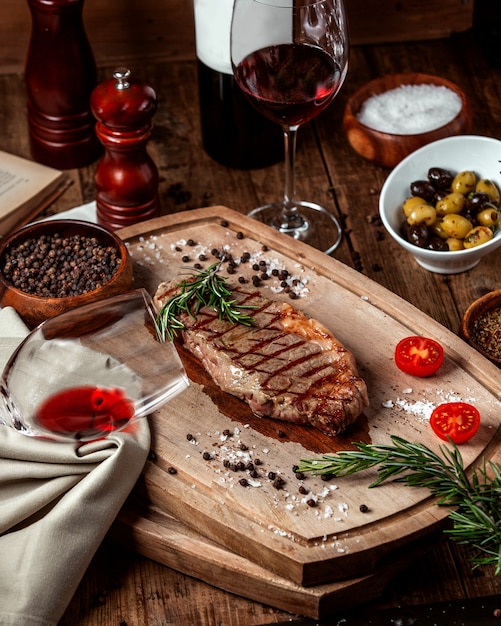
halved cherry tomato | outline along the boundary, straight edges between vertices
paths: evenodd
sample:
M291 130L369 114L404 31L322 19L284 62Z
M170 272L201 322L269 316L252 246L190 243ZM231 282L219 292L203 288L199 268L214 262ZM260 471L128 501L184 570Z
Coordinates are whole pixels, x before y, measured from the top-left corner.
M467 403L461 402L452 402L439 405L433 411L430 418L430 424L433 430L438 437L446 441L450 438L455 444L461 444L473 437L479 428L480 422L480 415L478 410L473 406Z
M397 345L395 351L395 362L398 368L404 372L411 375L421 377L426 377L435 373L439 368L443 362L444 354L442 346L435 340L419 336L411 336L401 340Z

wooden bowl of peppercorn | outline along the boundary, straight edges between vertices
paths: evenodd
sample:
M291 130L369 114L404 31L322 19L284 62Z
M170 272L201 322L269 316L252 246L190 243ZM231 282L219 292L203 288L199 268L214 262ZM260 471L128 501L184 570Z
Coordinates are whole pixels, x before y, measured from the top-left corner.
M124 242L111 230L90 222L75 220L54 220L32 223L0 240L0 307L12 306L31 329L47 319L70 309L128 291L131 287L133 274L132 261Z
M461 325L460 333L465 340L479 352L492 362L501 368L501 288L488 293L471 303L464 314Z

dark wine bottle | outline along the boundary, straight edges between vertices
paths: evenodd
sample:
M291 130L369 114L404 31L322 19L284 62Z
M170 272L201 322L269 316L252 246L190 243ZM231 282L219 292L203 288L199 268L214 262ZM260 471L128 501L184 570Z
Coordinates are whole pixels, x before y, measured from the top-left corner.
M226 166L239 169L254 169L266 167L284 159L283 135L280 127L261 115L249 102L234 80L230 61L230 31L233 0L194 0L200 113L203 148L211 158Z

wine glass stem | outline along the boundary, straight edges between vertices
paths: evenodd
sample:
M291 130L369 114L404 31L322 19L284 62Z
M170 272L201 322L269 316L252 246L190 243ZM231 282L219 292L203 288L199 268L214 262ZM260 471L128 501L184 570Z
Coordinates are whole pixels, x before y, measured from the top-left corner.
M277 216L275 226L283 232L291 232L300 230L306 227L305 221L298 211L295 200L295 166L296 138L298 126L284 127L285 168L285 185L283 207L281 213Z

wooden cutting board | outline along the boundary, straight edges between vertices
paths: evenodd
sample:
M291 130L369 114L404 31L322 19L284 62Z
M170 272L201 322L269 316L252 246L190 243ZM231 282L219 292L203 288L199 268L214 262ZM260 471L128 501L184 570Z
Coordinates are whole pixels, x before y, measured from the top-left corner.
M256 274L251 265L263 260L269 268L285 268L296 280L294 305L327 326L355 355L359 369L368 386L370 406L354 425L340 437L332 438L313 429L253 416L244 403L218 390L197 362L178 346L192 385L151 417L154 458L147 463L143 477L149 503L221 547L296 585L307 587L368 576L395 551L433 531L447 517L447 510L437 507L427 491L390 483L368 490L375 474L371 472L326 482L312 476L298 481L292 467L300 460L352 447L352 442L388 443L392 434L438 449L440 444L427 423L431 409L444 401L461 400L475 404L482 416L480 432L461 448L466 466L475 462L483 454L493 459L499 448L499 370L454 334L400 298L336 260L224 207L212 207L159 218L121 231L135 263L135 286L144 286L153 294L159 282L181 276L186 266L199 263L204 267L215 260L210 251L224 248L237 260L247 251L252 261L239 265L229 279ZM419 379L405 375L394 366L393 353L397 341L410 334L421 334L437 339L445 348L445 361L439 373L430 379ZM256 461L260 477L243 487L239 479L249 477L247 471L234 471L223 462L238 459ZM272 276L259 287L268 295L291 302L290 295L279 290L279 281ZM275 489L269 471L285 480L282 489ZM298 492L301 484L308 494Z

